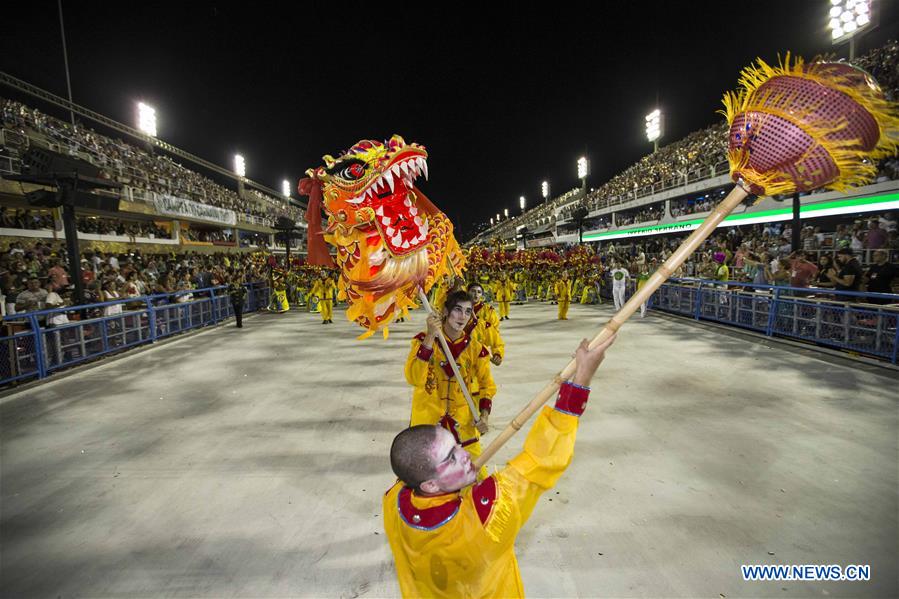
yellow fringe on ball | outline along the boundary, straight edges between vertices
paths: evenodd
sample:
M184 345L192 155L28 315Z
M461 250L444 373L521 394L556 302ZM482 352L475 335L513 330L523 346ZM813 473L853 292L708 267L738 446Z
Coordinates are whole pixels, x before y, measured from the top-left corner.
M806 64L800 56L792 59L789 52L776 68L760 59L742 71L739 83L742 88L739 92L727 92L723 98L724 110L720 111L731 126L737 115L752 111L779 117L792 123L810 136L829 153L841 175L835 180L825 186L830 189L845 191L848 187L866 184L876 176L876 160L895 154L899 148L899 110L896 103L888 101L876 85L863 87L846 75L835 75L824 58L816 58L815 62ZM827 140L828 136L849 125L847 119L825 120L811 116L816 106L810 106L801 112L795 112L794 94L774 91L758 92L761 86L773 78L782 76L796 77L816 82L848 96L867 111L877 123L880 133L877 145L870 151L858 150L858 140ZM788 173L780 171L760 173L748 168L749 151L729 150L728 159L732 173L739 171L746 181L762 187L767 195L788 194L796 191L796 184ZM756 127L757 132L765 125L763 120ZM785 106L792 108L789 112L777 109Z

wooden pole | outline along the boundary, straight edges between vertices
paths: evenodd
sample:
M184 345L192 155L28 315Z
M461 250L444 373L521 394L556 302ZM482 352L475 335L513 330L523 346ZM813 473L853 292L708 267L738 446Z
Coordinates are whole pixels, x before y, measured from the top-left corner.
M618 331L627 320L685 261L730 213L748 196L748 192L738 185L728 195L705 220L650 277L646 284L635 293L592 340L589 345L591 349L602 343ZM554 376L552 381L545 387L515 416L507 427L499 434L473 463L475 470L481 468L507 442L548 399L556 394L561 384L573 377L576 363L573 358L560 373Z

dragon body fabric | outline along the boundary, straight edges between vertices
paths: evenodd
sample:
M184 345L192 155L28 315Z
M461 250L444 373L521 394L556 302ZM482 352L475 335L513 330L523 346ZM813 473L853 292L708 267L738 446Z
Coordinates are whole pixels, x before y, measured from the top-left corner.
M366 338L381 329L387 337L387 327L396 318L415 305L420 288L426 292L448 270L460 275L464 264L464 257L454 236L452 222L415 186L419 176L428 177L427 150L419 144L408 144L397 134L386 141L362 140L336 158L324 155L325 166L307 170L308 178L300 181L300 192L310 196L307 218L309 225L309 261L318 264L331 264L331 258L324 249L322 239L336 247L336 257L340 272L338 299L348 301L347 317L367 330L360 338ZM326 226L321 223L321 207L327 215Z

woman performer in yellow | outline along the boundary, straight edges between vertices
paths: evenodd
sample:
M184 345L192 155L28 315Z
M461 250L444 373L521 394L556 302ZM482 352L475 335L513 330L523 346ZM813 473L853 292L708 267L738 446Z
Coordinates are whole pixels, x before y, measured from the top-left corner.
M279 269L273 269L272 275L273 287L273 293L268 310L279 313L283 313L289 310L289 305L287 297L287 273Z
M487 423L496 389L490 370L489 350L464 332L473 312L473 303L466 292L454 292L448 296L441 316L432 313L427 319L428 329L413 339L405 367L406 381L414 387L410 426L424 424L439 425L451 432L457 442L473 456L481 455L480 435L488 431ZM473 415L439 343L436 338L441 328L467 387L479 410L480 419L476 429ZM487 477L486 469L482 469L480 477Z
M500 320L509 320L510 305L515 293L516 285L509 279L506 271L501 271L498 282L495 287L495 296L499 306L499 316Z
M318 297L318 304L322 317L322 324L329 324L333 323L332 319L333 311L334 295L336 291L336 283L330 277L328 271L322 270L319 278L314 284L311 291L311 295Z
M473 339L481 343L488 348L491 353L491 362L497 366L501 365L504 357L504 343L499 332L499 319L493 307L484 302L484 290L480 283L475 282L470 285L468 291L473 303L473 314L466 328L466 332L471 335Z
M555 283L554 290L555 296L558 303L558 320L567 320L567 314L571 299L572 293L572 284L567 271L563 271L560 280Z

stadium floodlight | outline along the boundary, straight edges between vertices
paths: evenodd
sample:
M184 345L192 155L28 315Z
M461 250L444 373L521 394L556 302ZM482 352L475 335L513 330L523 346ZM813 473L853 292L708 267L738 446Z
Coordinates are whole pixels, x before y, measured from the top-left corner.
M577 168L578 178L583 180L587 177L588 173L588 163L586 157L580 157L577 162Z
M244 157L237 153L234 157L234 169L236 174L240 177L246 177L246 166Z
M509 218L509 212L508 208L505 208L504 210L504 214L505 218Z
M850 59L855 58L855 37L872 27L872 6L873 0L831 0L828 27L831 31L832 43L835 45L850 41Z
M494 224L494 219L492 216L490 219L490 225L493 226Z
M549 186L548 181L543 181L541 185L542 198L543 197L546 201L549 197Z
M524 212L526 203L526 200L524 196L520 196L519 201L521 211Z
M291 185L289 180L286 179L282 181L282 193L284 196L289 198L291 194Z
M157 125L155 109L148 105L142 102L138 102L137 106L138 112L138 129L150 137L156 137L157 133Z
M654 151L658 149L658 141L662 135L662 115L659 109L655 109L645 117L645 123L647 140L654 143Z
M496 219L497 223L500 222L500 215L498 212L496 215Z

